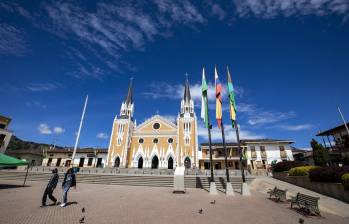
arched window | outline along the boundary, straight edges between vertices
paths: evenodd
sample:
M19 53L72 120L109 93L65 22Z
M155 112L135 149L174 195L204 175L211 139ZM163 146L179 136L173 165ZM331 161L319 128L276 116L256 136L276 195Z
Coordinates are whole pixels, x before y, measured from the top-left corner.
M171 156L168 160L168 169L173 169L173 159Z
M138 168L141 169L143 168L143 159L141 156L138 160Z
M157 156L156 155L152 158L152 162L151 167L153 169L157 169L159 164L159 160Z

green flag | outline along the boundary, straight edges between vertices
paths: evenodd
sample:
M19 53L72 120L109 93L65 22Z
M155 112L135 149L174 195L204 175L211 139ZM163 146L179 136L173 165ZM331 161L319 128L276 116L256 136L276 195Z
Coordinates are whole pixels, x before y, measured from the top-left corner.
M235 96L234 89L231 77L228 66L227 68L228 90L230 105L230 118L232 122L232 126L234 127L235 119L236 121L236 113L237 109L236 107Z
M206 129L207 128L209 127L208 120L208 108L207 101L208 103L207 96L207 91L208 89L205 78L205 70L203 67L202 78L202 96L201 113L201 117L204 121Z

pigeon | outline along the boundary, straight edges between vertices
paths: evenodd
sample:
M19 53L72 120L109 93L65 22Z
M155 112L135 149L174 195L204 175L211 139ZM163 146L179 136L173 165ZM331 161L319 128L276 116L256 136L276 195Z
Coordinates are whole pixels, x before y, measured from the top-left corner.
M299 219L299 223L302 224L304 223L304 219L300 218Z
M209 203L211 204L215 204L216 202L216 200L214 200Z
M85 208L82 208L82 213L85 213Z
M202 208L198 211L200 215L201 214L203 213L203 209Z
M84 223L85 219L85 216L84 216L80 219L80 223Z

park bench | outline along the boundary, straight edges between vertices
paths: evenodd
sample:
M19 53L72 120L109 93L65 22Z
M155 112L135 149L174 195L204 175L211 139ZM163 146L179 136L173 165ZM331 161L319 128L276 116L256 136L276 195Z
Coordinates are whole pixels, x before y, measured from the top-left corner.
M269 196L269 198L275 197L277 201L286 201L286 195L287 189L283 190L279 189L276 187L274 189L270 189L268 192Z
M299 193L297 193L297 196L291 198L291 208L293 208L293 205L296 204L299 208L304 209L307 211L308 215L310 215L313 213L315 213L321 216L320 211L318 205L319 197L315 197Z

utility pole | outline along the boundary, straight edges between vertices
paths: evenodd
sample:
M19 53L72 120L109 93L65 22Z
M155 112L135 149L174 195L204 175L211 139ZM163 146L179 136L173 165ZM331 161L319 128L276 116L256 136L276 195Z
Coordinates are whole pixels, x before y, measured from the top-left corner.
M346 122L344 117L339 106L338 105L338 110L339 112L345 127L348 134L349 137L349 129Z

